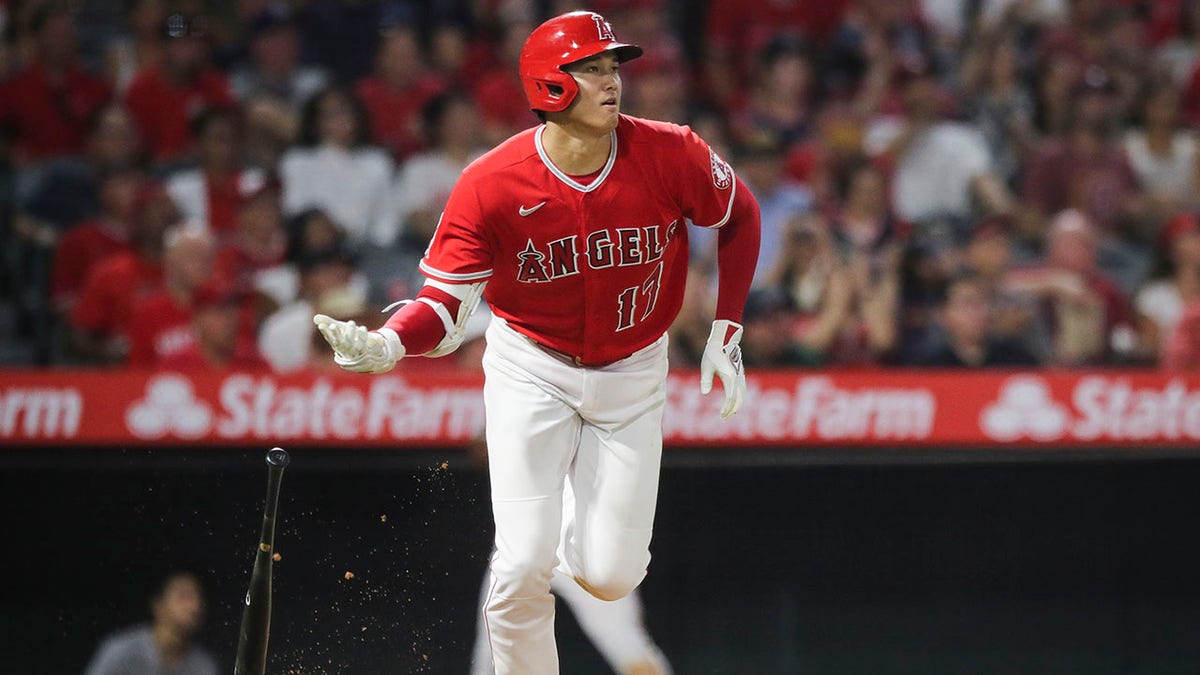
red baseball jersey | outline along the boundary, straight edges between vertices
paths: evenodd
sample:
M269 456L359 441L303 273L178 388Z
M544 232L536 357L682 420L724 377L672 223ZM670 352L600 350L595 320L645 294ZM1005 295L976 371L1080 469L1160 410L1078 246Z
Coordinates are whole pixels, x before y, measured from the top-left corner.
M657 340L670 326L681 306L688 264L687 221L703 227L720 228L729 218L737 185L730 167L687 127L621 115L607 163L589 182L566 175L551 163L541 144L542 125L516 135L470 165L455 186L420 268L429 278L450 283L488 282L484 295L492 312L535 341L575 358L578 364L592 365L616 361Z

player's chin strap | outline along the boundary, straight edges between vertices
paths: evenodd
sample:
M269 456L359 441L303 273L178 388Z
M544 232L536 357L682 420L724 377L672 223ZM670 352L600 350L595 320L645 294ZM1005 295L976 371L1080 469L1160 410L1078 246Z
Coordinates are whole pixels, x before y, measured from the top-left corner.
M442 322L446 334L436 347L425 355L429 357L440 357L455 351L465 339L465 329L467 321L480 301L486 282L479 282L471 284L448 284L434 280L427 279L425 285L440 289L460 300L457 317L452 317L450 312L444 304L436 299L420 296L414 300L410 299L395 302L383 309L383 314L413 302L419 302L428 306L434 311Z

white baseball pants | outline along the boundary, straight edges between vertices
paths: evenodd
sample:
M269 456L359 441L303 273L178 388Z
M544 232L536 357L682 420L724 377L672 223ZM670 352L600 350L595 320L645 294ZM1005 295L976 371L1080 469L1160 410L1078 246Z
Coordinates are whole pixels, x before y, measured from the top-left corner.
M556 569L602 600L614 600L629 594L645 576L659 480L667 356L666 337L620 361L602 368L583 368L546 351L495 316L488 329L484 364L490 482L496 533L490 588L483 612L496 675L555 675L559 672L554 633L554 599L550 592L551 577ZM564 513L564 481L568 481L576 499L571 513Z

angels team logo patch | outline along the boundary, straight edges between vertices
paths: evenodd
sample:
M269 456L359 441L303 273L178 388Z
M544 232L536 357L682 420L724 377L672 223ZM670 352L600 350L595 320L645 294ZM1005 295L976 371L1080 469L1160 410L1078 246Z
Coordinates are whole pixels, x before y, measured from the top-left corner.
M598 14L593 13L592 17L596 24L599 35L599 40L615 41L615 37L610 23Z
M722 159L710 148L711 169L714 185L721 190L727 189L732 185L733 172L727 163Z

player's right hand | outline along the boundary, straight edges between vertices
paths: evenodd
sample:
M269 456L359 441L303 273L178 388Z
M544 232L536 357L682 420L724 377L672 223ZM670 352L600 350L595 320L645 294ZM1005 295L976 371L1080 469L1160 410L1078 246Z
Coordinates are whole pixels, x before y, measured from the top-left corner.
M385 327L377 331L369 331L365 326L359 325L352 321L340 321L318 313L313 320L319 331L332 348L335 354L334 360L340 367L351 372L377 374L390 371L405 354L405 349L395 331Z
M739 344L744 328L739 324L726 320L715 320L701 359L701 393L706 396L712 389L714 374L720 377L725 393L725 400L721 412L721 418L728 418L738 411L746 393L746 382Z

